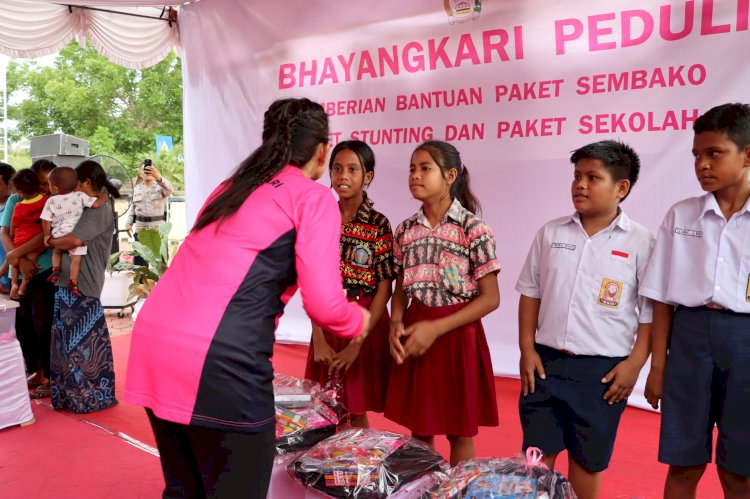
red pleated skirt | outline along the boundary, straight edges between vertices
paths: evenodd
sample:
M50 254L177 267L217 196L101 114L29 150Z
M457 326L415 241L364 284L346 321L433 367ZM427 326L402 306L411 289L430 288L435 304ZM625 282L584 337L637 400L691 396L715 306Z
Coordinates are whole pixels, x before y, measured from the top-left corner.
M400 367L393 361L389 382L385 412L387 418L410 429L413 433L420 436L447 435L465 437L472 437L478 434L478 426L495 426L499 424L493 371L489 349L481 321L477 321L451 331L439 337L421 357L408 357ZM413 300L405 315L405 326L423 320L433 320L455 313L467 304L462 304L439 307L430 307Z
M367 411L384 412L386 395L392 359L389 348L389 316L387 308L375 327L365 340L360 350L360 354L349 369L343 380L343 403L352 415L364 415ZM314 353L312 340L308 352L305 378L316 381L324 385L328 380L328 366L314 362ZM351 340L337 336L324 330L326 341L337 353L348 345ZM358 299L349 297L349 301L356 301L363 307L369 307L373 297L368 295Z

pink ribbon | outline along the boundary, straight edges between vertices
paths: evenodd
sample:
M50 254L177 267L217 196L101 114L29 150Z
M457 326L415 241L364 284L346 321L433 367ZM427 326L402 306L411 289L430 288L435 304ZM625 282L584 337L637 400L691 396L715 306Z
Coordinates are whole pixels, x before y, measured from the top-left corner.
M526 451L526 455L527 463L532 466L544 466L544 463L542 462L543 454L539 448L535 447L529 447Z

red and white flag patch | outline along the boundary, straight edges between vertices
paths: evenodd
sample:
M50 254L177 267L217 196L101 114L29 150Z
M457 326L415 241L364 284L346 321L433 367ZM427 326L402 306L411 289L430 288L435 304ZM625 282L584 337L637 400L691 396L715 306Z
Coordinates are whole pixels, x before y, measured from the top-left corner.
M629 253L619 250L614 250L614 248L611 252L611 258L614 259L626 262L630 261L629 260Z

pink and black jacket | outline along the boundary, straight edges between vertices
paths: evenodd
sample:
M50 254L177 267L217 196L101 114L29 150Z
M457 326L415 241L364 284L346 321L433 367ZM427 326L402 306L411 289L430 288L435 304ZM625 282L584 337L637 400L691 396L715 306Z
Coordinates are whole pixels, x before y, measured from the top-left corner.
M178 423L247 432L263 431L274 424L272 355L275 329L286 304L299 286L306 311L314 321L328 330L345 337L357 336L362 326L362 315L357 305L345 299L339 269L340 212L329 189L305 177L299 168L287 166L269 182L254 191L237 212L219 226L216 222L187 237L170 266L149 296L138 316L133 332L124 400L150 408L160 418ZM219 186L210 197L220 196L223 186Z

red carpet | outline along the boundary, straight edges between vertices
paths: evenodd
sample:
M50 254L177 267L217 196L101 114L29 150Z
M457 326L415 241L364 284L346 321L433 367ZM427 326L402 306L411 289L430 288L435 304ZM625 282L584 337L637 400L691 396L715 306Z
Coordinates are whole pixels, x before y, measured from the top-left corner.
M48 399L42 404L32 404L37 423L26 428L12 428L0 431L0 496L6 499L49 498L158 498L163 487L158 459L148 452L127 443L123 434L150 446L155 444L143 409L122 402L114 408L81 417L70 413L54 411L48 407ZM629 407L624 414L611 466L604 476L602 498L660 498L666 467L656 462L659 421L658 415ZM475 440L477 456L510 456L517 453L521 444L521 433L517 410L518 380L496 377L496 383L501 419L499 428L483 429ZM307 352L306 346L277 345L274 363L277 372L297 376L302 376ZM118 399L121 399L130 335L113 337ZM700 486L698 497L709 499L723 496L714 466L710 466ZM406 430L378 415L370 415L371 425L376 428L405 432ZM437 443L438 450L446 456L448 451L447 441L441 437ZM560 469L565 472L564 455Z

